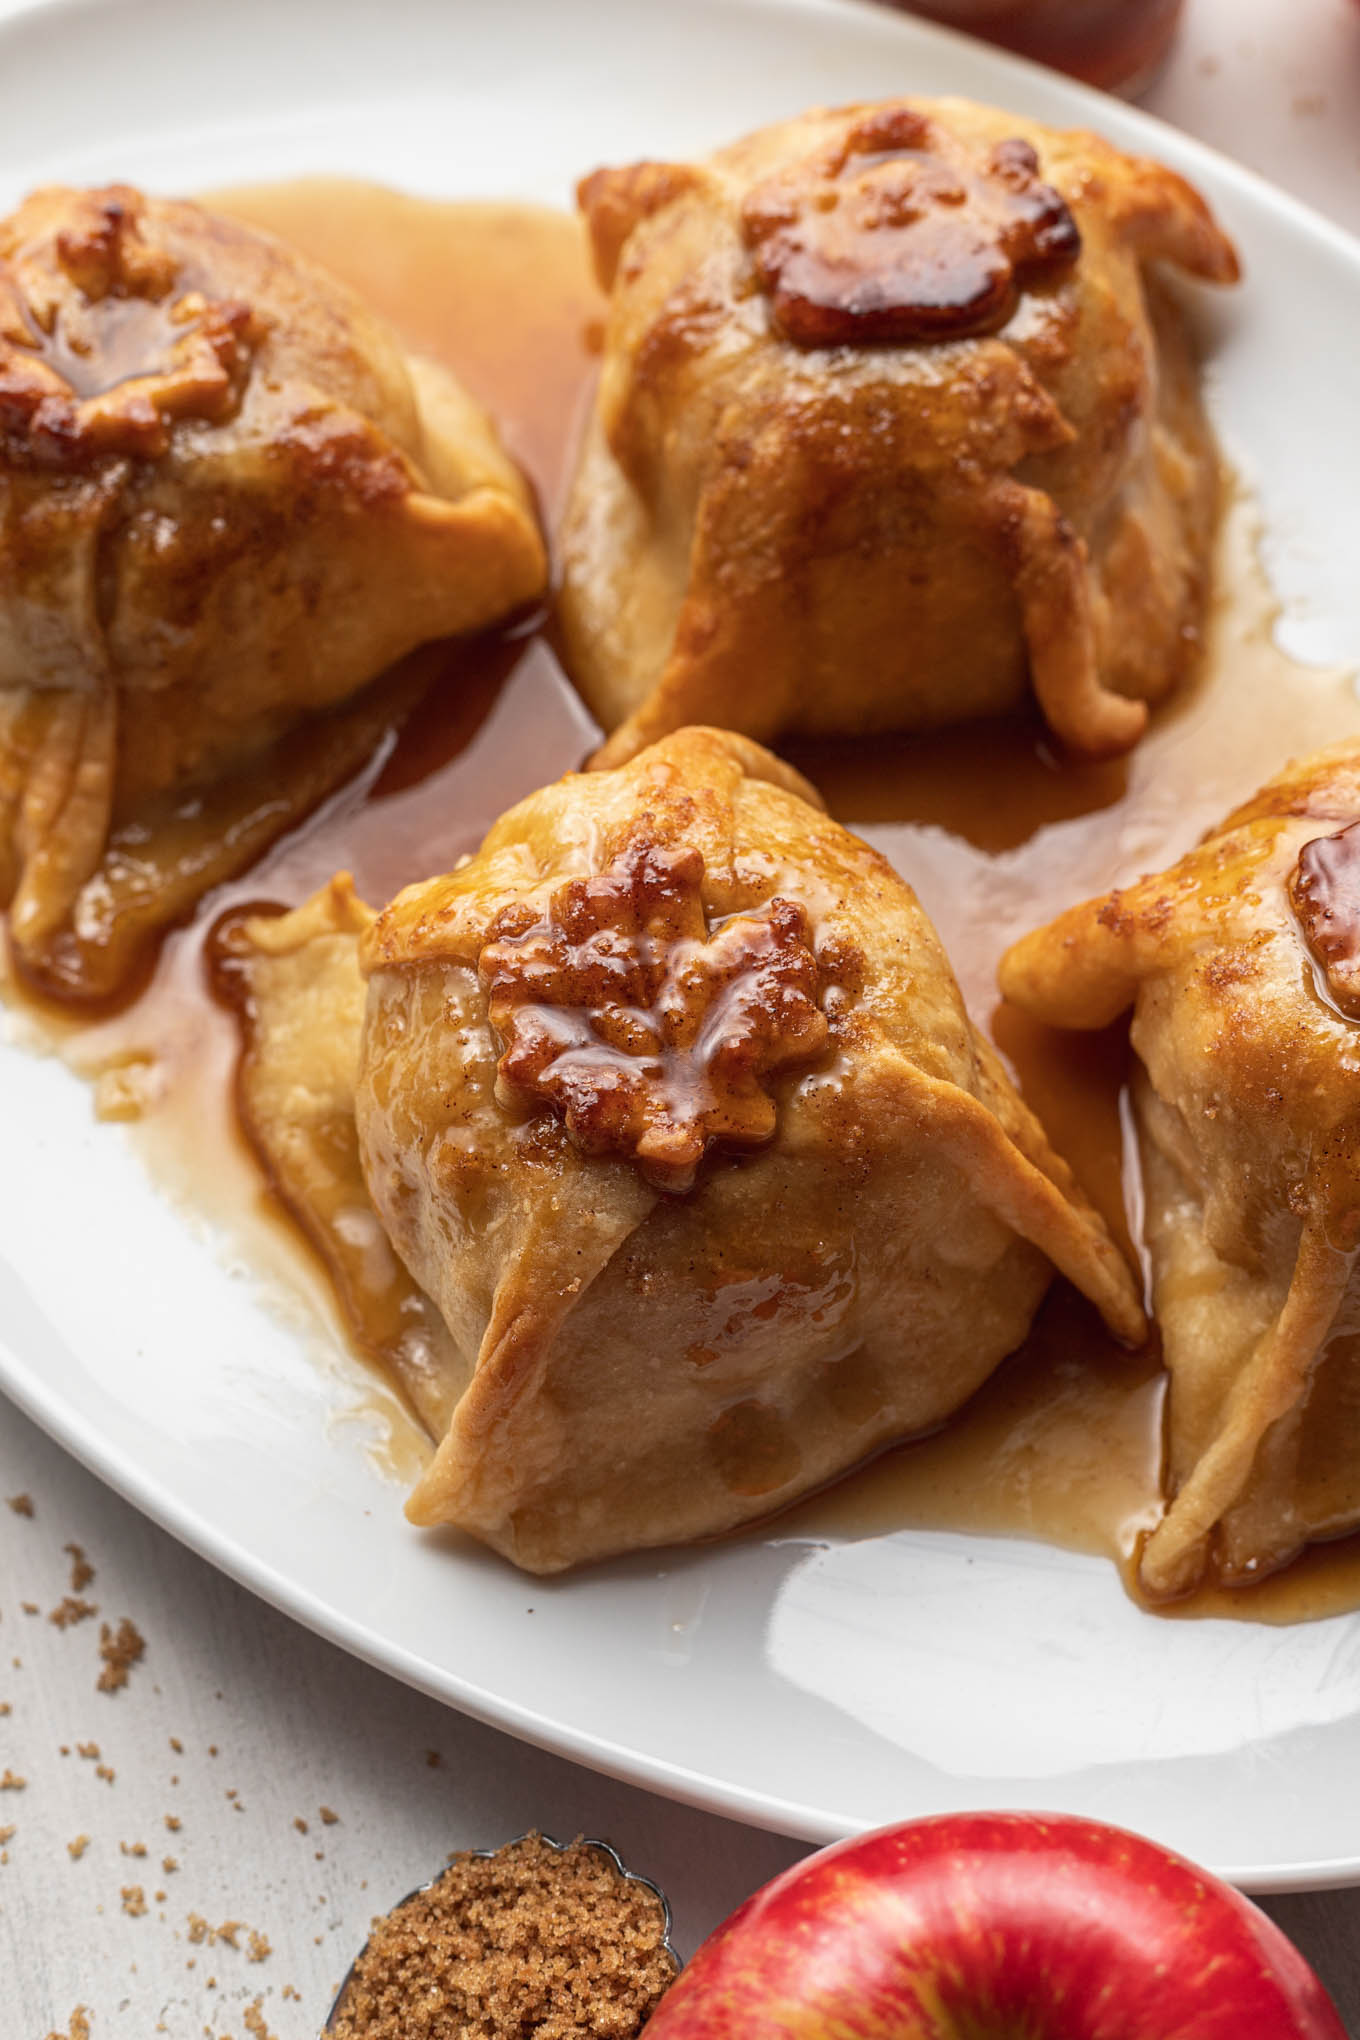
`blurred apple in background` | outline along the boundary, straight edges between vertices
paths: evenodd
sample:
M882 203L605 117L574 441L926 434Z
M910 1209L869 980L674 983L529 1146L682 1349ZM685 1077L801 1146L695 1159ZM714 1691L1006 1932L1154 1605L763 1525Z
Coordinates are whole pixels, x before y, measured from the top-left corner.
M950 1815L896 1826L833 1846L796 1865L741 1906L699 1949L648 2023L647 2040L1348 2040L1340 2018L1313 1971L1274 1923L1231 1887L1160 1846L1122 1830L1062 1815Z
M896 5L996 43L1105 88L1133 95L1151 83L1167 54L1183 9L1183 0L887 0Z

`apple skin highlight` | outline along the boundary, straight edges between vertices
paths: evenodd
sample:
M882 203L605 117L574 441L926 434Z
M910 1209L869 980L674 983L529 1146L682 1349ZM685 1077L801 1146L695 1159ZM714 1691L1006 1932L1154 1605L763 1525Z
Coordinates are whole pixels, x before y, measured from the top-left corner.
M745 1902L703 1944L649 2021L648 2040L1348 2040L1340 2018L1313 1970L1273 1922L1234 1889L1176 1854L1126 1831L1067 1816L1003 1813L942 1816L898 1825L834 1845L796 1865Z

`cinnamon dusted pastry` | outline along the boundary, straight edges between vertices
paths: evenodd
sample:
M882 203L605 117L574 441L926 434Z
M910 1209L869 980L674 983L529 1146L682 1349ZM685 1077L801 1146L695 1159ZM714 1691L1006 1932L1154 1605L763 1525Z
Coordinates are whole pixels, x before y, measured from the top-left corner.
M1000 973L1006 996L1051 1025L1101 1028L1132 1007L1132 1040L1141 1064L1136 1091L1155 1305L1170 1373L1169 1507L1141 1553L1141 1581L1152 1595L1175 1595L1207 1573L1231 1584L1276 1570L1308 1543L1360 1524L1360 1358L1356 1254L1360 1241L1360 746L1348 741L1290 766L1171 870L1073 909L1010 950Z
M610 737L601 762L614 763L683 722L724 722L757 737L922 728L1015 710L1031 690L1052 732L1073 750L1098 756L1128 749L1195 653L1216 497L1216 462L1183 318L1156 265L1227 283L1238 273L1234 252L1196 194L1175 174L1082 133L1061 133L965 101L897 102L817 112L760 131L698 163L597 171L579 187L601 281L612 293L599 398L565 525L562 624L572 672Z
M19 953L39 957L98 870L111 829L168 789L210 778L258 750L304 713L339 702L422 641L487 625L543 590L546 562L525 489L481 412L444 371L411 359L347 289L267 236L185 203L150 199L123 185L95 191L43 189L0 224L0 891Z
M533 1571L549 1572L612 1552L712 1534L779 1507L891 1441L937 1426L1022 1339L1056 1266L1093 1300L1119 1336L1136 1341L1143 1324L1127 1268L966 1013L943 951L911 891L879 856L827 817L805 781L748 740L707 728L669 736L621 769L566 777L508 812L472 859L448 876L407 888L359 938L368 991L356 1099L360 1150L372 1203L409 1272L438 1305L469 1382L408 1511L417 1523L455 1523Z

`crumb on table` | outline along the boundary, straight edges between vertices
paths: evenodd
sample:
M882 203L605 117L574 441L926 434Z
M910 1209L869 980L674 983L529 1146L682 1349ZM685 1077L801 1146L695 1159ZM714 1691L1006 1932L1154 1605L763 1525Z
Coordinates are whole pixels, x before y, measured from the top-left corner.
M101 1623L99 1652L102 1668L96 1683L98 1691L109 1693L117 1692L127 1685L131 1668L143 1657L146 1645L132 1620L124 1616L114 1631L107 1623Z

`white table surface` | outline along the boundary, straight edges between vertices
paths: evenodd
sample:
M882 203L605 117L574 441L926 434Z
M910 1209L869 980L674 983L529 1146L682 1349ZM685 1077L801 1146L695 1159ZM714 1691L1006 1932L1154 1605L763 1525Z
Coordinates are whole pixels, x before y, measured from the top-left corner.
M316 1640L217 1574L113 1496L6 1404L0 1404L0 1496L31 1495L31 1519L0 1507L0 1706L0 1765L27 1779L23 1790L0 1790L0 1908L0 2040L48 2040L81 2004L92 2014L92 2039L261 2040L253 2003L275 2040L310 2040L371 1916L434 1872L454 1848L495 1843L527 1828L603 1834L669 1891L685 1952L748 1892L802 1854L802 1845L672 1805L530 1749L447 1711ZM1174 61L1147 104L1360 232L1360 9L1350 0L1194 0ZM1360 1890L1265 1901L1328 1982L1352 2033L1360 2036ZM45 1618L69 1589L68 1542L83 1545L97 1575L86 1591L104 1619L133 1618L148 1647L122 1693L98 1693L98 1619L59 1629ZM196 1938L195 1922L242 1924L231 1939ZM252 1961L250 1931L267 1937L271 1953ZM146 1910L126 1910L123 1892L141 1886ZM82 1833L91 1839L77 1860L67 1848Z

